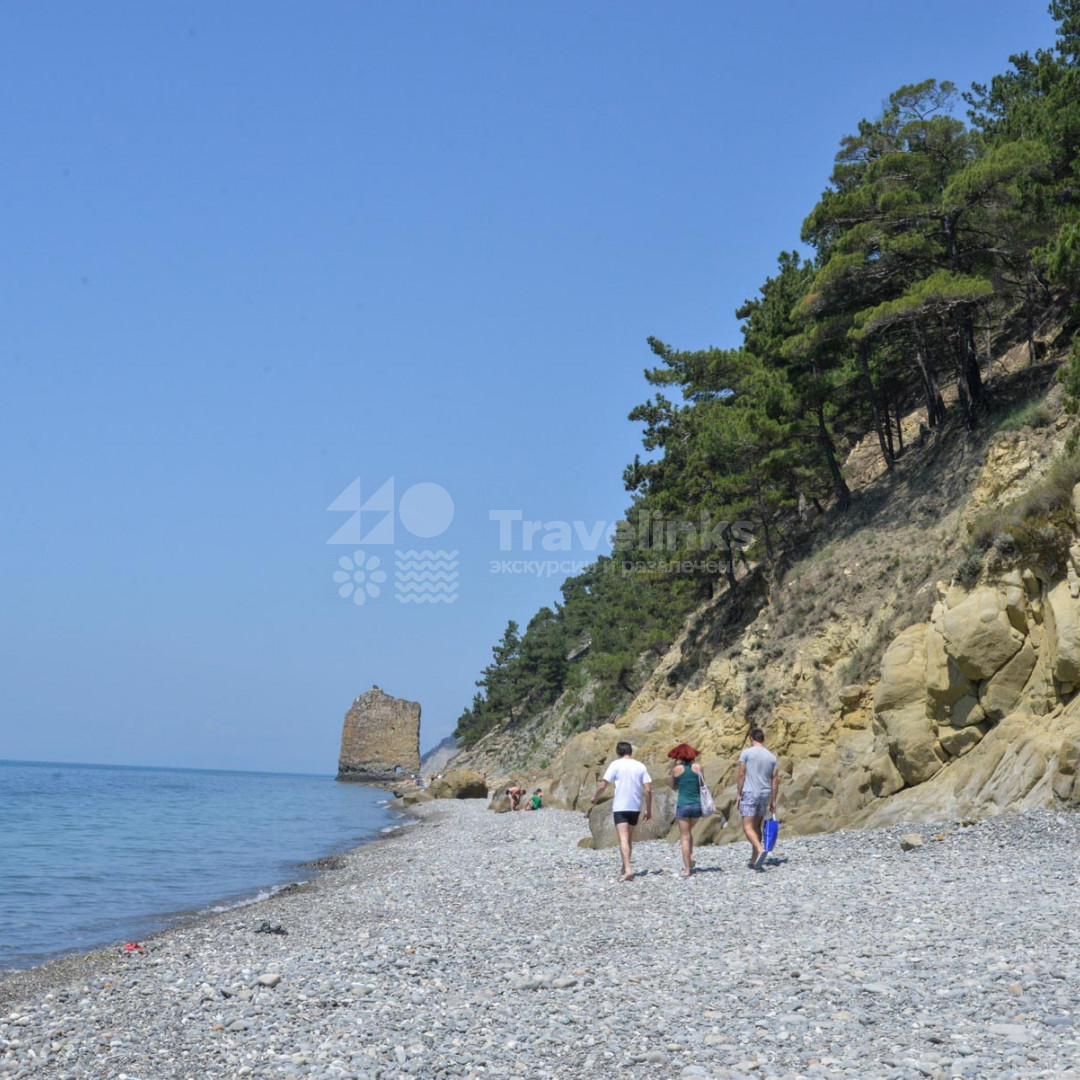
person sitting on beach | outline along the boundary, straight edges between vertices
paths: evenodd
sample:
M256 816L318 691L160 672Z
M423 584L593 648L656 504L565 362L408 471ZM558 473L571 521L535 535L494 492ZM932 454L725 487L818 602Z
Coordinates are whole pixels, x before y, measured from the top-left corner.
M523 810L538 810L542 808L542 790L538 787L534 792L529 802L522 807Z
M689 744L683 743L670 750L667 756L674 761L670 774L671 787L678 792L676 813L684 866L683 877L690 877L694 867L692 827L702 817L701 794L702 768L696 761L700 753Z

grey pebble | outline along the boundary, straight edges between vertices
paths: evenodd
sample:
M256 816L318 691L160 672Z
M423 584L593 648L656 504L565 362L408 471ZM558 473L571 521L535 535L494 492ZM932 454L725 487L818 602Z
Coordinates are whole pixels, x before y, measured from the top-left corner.
M1080 864L1080 819L1070 812L1007 814L974 826L910 821L885 830L783 838L776 859L759 875L746 875L741 844L699 849L697 878L683 881L677 847L661 842L635 844L636 880L617 883L615 852L578 849L581 816L553 810L534 815L496 815L468 800L431 804L418 812L425 824L344 856L342 868L243 913L226 913L150 939L145 957L108 954L68 978L0 979L0 1076L201 1080L403 1080L406 1076L444 1080L574 1080L606 1073L705 1080L886 1077L902 1080L1074 1076L1074 1014L1080 1002L1080 933L1072 930ZM915 827L924 834L952 831L947 840L905 855L898 841ZM289 928L288 936L249 932L264 919Z

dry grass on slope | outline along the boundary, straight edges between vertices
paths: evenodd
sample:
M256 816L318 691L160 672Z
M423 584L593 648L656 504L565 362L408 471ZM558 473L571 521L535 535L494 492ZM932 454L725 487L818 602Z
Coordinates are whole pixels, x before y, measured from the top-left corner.
M936 582L951 581L970 544L970 503L992 445L1003 431L1012 431L1036 474L1046 469L1063 439L1060 391L1052 381L1056 362L998 377L993 386L993 407L982 429L969 434L955 421L933 435L924 447L910 446L891 471L869 469L866 456L878 450L865 439L849 458L845 470L862 478L862 486L854 486L851 509L845 514L829 513L819 523L809 544L773 579L768 603L727 654L740 678L720 705L742 711L750 721L777 701L795 697L808 700L825 715L836 711L842 687L874 680L885 646L904 628L927 617L936 598Z

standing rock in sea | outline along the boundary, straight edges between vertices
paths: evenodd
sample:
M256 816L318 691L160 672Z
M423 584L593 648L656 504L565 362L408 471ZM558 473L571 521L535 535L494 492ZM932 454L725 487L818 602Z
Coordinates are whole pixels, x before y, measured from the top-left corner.
M345 716L339 759L338 780L381 783L400 779L402 773L409 775L418 773L420 765L419 750L420 703L391 697L376 685L355 700Z

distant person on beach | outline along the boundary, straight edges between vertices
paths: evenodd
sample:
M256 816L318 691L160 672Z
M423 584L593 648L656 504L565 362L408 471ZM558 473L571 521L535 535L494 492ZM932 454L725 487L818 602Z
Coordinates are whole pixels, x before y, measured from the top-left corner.
M609 783L615 783L615 792L612 805L613 815L622 861L622 881L631 881L634 875L631 866L633 830L639 822L643 800L645 809L645 822L651 821L652 801L651 778L645 766L632 757L633 749L629 742L621 741L616 746L617 760L610 764L590 802L594 805Z
M702 769L696 762L700 752L688 744L682 743L669 751L668 756L674 761L670 774L671 787L678 792L676 815L679 831L684 868L683 877L690 877L694 868L692 827L702 817L701 794Z
M542 790L538 787L534 792L531 798L530 803L528 808L534 811L542 809Z
M521 807L521 802L523 798L527 793L526 788L519 786L511 786L506 789L506 794L509 799L510 807L510 811L518 811Z
M758 727L750 731L751 745L740 754L737 782L738 804L745 836L753 848L749 868L759 869L763 867L766 855L762 839L762 825L766 812L775 812L779 778L777 757L764 747L764 731Z

